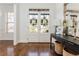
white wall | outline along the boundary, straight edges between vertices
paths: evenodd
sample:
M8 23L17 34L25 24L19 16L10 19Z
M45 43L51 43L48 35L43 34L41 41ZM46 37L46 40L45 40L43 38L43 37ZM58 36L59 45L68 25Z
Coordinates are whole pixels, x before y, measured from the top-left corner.
M58 20L63 20L63 4L59 3L61 4L56 3L58 4L54 3L39 3L35 4L37 3L32 3L26 4L22 3L24 4L16 4L15 3L16 7L13 6L13 4L0 4L0 11L2 12L2 16L0 18L0 40L14 40L14 42L29 42L29 36L30 38L28 28L29 28L28 25L29 22L28 17L28 12L29 8L45 8L48 9L46 8L50 9L50 16L51 14L50 19L50 33L54 33L54 29L55 25L59 25L60 24ZM14 32L15 36L13 36L13 33L9 33L5 32L5 22L7 19L6 15L7 17L7 13L5 16L5 12L6 13L9 11L14 11L15 9L16 17L16 30L15 28L16 32L15 34Z
M13 40L13 33L7 33L6 31L6 27L5 23L6 25L7 16L7 12L13 11L13 4L0 4L0 10L1 14L0 17L1 15L0 20L0 40Z
M51 3L47 4L49 3L45 4L41 4L43 3L39 4L19 4L19 42L28 42L29 40L30 35L29 37L28 24L28 20L29 22L27 15L28 17L28 12L29 8L46 8L50 9L51 18L50 21L51 19L50 26L50 33L53 33L54 31L54 25L59 23L56 21L64 19L63 18L63 4L59 4ZM59 18L58 19L58 17L59 17Z

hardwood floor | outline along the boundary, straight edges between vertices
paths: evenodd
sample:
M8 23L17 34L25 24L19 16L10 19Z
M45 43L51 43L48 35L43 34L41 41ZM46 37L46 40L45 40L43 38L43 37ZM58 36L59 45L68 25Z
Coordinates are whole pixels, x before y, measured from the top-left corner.
M21 46L20 49L19 47L17 52L18 54L16 55L21 55L34 56L42 56L40 55L45 56L43 55L48 56L50 55L50 49L49 44L33 44L29 43L31 44L23 44L19 45L21 44L17 45L16 50L17 48L17 47ZM19 51L20 51L20 52L19 53Z
M5 43L2 41L0 41L0 56L56 56L58 55L54 52L54 48L52 49L50 49L50 44L48 42L47 44L45 43L46 44L41 43L43 44L39 43L20 43L15 46L13 46L13 42L11 41L6 41Z
M14 54L14 50L13 41L11 40L6 41L8 40L3 41L5 40L0 40L0 56L10 56Z

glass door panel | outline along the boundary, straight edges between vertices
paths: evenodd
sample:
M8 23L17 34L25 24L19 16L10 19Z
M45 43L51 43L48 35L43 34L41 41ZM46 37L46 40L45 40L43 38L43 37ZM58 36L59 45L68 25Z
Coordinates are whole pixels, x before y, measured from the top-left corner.
M29 14L30 25L29 26L29 31L33 33L36 32L38 32L38 20L37 22L38 18L38 14L36 14L32 13L34 14Z
M48 33L49 32L48 27L49 18L49 14L44 14L46 13L40 15L41 22L39 23L41 23L40 26L41 28L40 33Z

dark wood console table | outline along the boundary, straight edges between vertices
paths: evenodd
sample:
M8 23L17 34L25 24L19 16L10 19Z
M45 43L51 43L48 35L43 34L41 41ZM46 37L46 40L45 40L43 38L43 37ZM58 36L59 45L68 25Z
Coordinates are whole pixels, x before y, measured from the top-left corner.
M62 43L64 47L73 51L79 55L79 38L74 39L74 37L70 36L68 36L56 35L52 33L50 39L50 48L52 48L52 37L56 39L56 41L58 41Z

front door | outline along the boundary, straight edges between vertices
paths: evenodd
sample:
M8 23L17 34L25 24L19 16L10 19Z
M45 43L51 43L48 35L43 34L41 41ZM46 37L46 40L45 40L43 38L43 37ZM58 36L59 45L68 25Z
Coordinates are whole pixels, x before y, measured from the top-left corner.
M28 15L29 23L29 42L49 42L50 40L50 31L48 30L50 30L49 26L51 26L49 24L50 20L50 16L49 9L37 9L35 10L36 9L30 11L29 9L29 17Z

